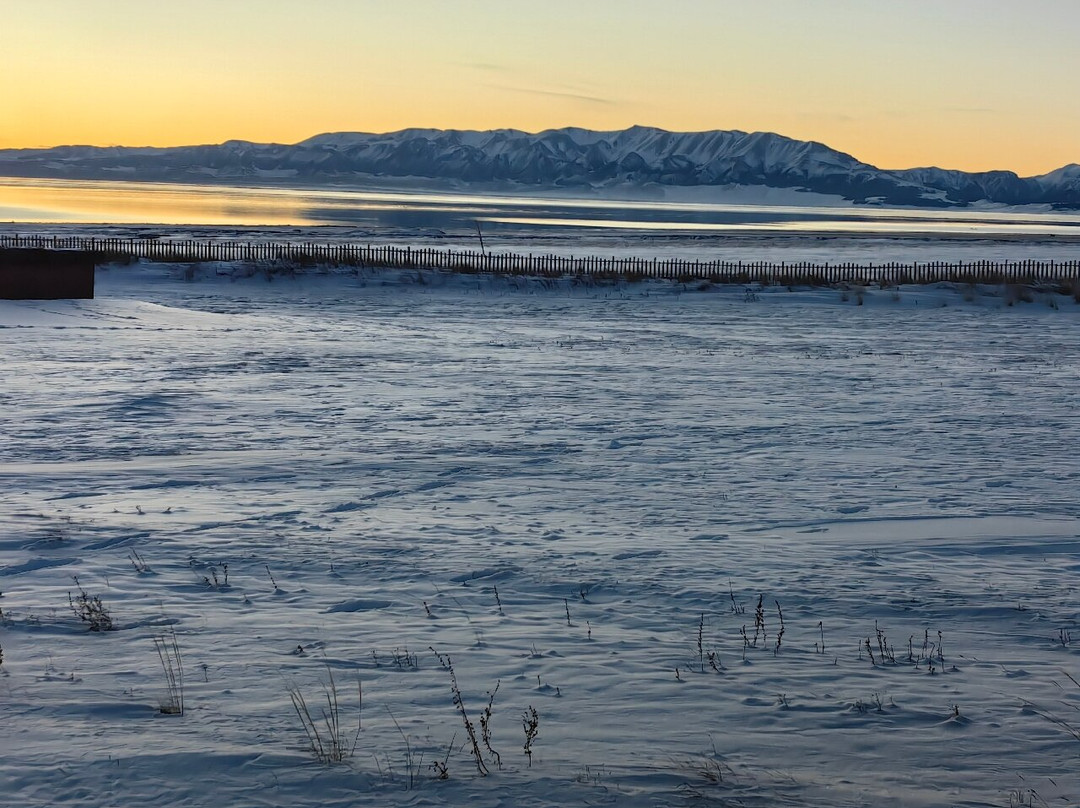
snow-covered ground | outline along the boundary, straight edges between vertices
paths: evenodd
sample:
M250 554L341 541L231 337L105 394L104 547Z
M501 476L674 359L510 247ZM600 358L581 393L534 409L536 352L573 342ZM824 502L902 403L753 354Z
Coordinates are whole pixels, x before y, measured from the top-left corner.
M1080 796L1080 633L1078 617L1080 438L1080 307L1069 298L1038 295L1010 306L1000 290L695 290L663 284L609 285L386 272L293 278L219 278L212 267L185 283L180 268L139 265L100 271L97 301L0 302L0 336L5 354L0 387L0 806L693 805L1077 805ZM332 674L352 756L336 766L314 761L289 696L298 689L317 718ZM166 682L153 639L173 632L184 658L186 714L160 714ZM90 633L68 605L80 586L109 612L115 630ZM438 651L449 658L489 774L481 778ZM523 714L534 708L539 722L531 759L524 754ZM481 720L491 692L490 741L502 765L484 747Z

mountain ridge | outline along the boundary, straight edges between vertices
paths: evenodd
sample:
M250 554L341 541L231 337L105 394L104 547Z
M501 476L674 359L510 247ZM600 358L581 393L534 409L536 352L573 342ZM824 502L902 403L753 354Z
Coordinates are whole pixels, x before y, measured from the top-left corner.
M554 190L596 190L615 185L646 188L743 185L793 189L840 196L856 203L958 208L976 203L1037 204L1066 209L1080 208L1080 164L1070 164L1040 176L1022 177L1011 171L968 172L932 167L884 170L818 142L798 140L774 133L733 130L675 132L643 125L621 130L603 131L567 127L531 133L513 129L477 130L405 129L390 133L336 132L319 134L291 145L232 140L219 144L172 147L77 146L0 150L0 176L85 179L130 179L193 182L235 180L333 182L395 179L438 182L451 181L480 187L507 186Z

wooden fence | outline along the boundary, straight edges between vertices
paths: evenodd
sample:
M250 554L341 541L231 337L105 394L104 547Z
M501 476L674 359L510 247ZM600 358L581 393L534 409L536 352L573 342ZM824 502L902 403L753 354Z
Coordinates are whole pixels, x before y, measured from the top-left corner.
M1006 283L1054 283L1072 286L1080 283L1080 258L1063 261L1050 260L933 262L830 263L668 259L625 257L583 257L347 244L343 243L210 241L29 236L0 236L0 247L82 251L92 254L97 262L137 259L181 263L214 262L279 263L295 266L349 266L444 270L465 273L514 274L553 277L575 275L638 280L652 278L684 281L706 280L718 283L754 283L788 285L877 284L890 285L946 282L999 284Z

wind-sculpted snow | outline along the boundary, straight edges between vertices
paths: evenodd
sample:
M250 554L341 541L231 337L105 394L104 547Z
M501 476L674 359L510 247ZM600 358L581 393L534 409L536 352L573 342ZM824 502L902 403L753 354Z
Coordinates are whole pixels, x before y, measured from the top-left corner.
M595 190L611 186L649 188L740 185L798 189L863 202L944 207L983 202L1080 207L1080 189L1074 164L1040 177L1022 178L1009 171L973 173L935 169L883 170L822 144L764 132L718 131L681 133L637 125L626 130L603 132L576 128L552 129L535 134L509 129L478 131L408 129L386 134L352 133L322 134L293 145L229 141L223 144L162 149L70 146L52 149L0 151L0 175L108 179L131 177L185 181L240 179L340 182L384 181L389 178L458 183L471 188Z
M1078 657L1080 376L1079 307L1068 297L1039 291L1026 303L999 289L716 289L380 271L325 277L253 277L138 265L100 271L97 301L0 303L5 382L0 386L0 806L340 806L789 805L808 806L1075 805L1080 799ZM337 765L316 762L290 698L299 691L317 721L329 708L323 689L332 675L350 756ZM184 659L185 715L161 714L167 684L153 639L173 632ZM110 613L113 630L91 631L75 612L81 589ZM489 774L479 776L455 697L467 711ZM539 721L529 757L523 752L532 709Z

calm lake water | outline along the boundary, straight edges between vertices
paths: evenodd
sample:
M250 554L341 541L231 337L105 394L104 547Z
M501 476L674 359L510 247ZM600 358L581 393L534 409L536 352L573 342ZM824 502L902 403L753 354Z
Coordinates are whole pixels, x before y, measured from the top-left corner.
M1080 236L1080 214L729 204L609 201L593 199L556 199L515 196L361 190L341 188L318 189L64 180L0 179L0 221L23 223L77 223L260 226L338 225L355 227L454 230L471 229L480 221L485 229L541 232L552 227L603 230L795 232L1007 236Z

